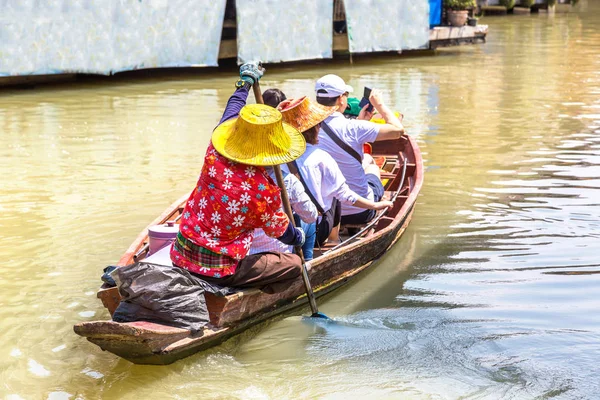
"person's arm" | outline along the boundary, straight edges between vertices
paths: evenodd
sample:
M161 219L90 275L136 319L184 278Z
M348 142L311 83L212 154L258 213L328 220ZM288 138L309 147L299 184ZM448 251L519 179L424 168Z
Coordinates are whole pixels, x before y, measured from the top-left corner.
M389 201L374 202L362 197L352 190L348 186L339 167L332 158L331 161L325 160L323 164L327 166L327 173L326 178L333 189L333 192L335 196L340 202L360 208L379 210L393 205L393 203Z
M404 135L404 128L400 120L383 102L378 91L373 90L369 99L371 103L377 111L382 117L386 123L380 126L378 135L376 141L391 140L400 138L403 133Z
M356 207L367 209L380 210L389 207L393 206L393 202L382 200L384 201L375 202L371 201L360 196L358 196L358 197L354 204L352 204Z
M304 244L305 238L304 232L299 228L295 227L291 221L287 227L283 235L276 238L284 244L295 246L301 246Z
M384 201L374 202L362 197L350 189L345 182L342 186L337 189L335 193L335 197L339 199L343 203L354 206L359 208L368 209L379 210L393 205L393 203L389 201Z
M251 87L252 86L246 83L241 88L237 88L233 95L229 99L226 107L222 117L218 125L230 119L238 116L242 108L246 105L247 99Z
M263 75L264 71L259 62L249 62L244 64L240 68L240 81L237 81L244 84L239 86L229 100L219 124L220 124L230 119L238 116L241 110L246 104L247 99L250 89L254 83L258 82Z

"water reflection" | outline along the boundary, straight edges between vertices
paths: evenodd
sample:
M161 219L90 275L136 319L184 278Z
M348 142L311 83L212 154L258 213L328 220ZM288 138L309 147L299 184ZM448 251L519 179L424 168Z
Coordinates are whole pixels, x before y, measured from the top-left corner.
M467 349L457 364L458 372L467 359L470 379L482 372L480 385L486 388L469 394L490 398L517 398L567 396L567 398L586 397L598 390L597 383L592 383L589 369L593 358L589 352L598 353L600 319L595 312L598 302L594 293L600 282L596 253L600 214L598 206L598 176L600 172L595 125L585 127L577 122L583 110L571 110L572 123L562 122L561 135L544 136L545 142L538 149L517 153L520 159L510 159L502 169L490 169L487 185L476 185L473 189L471 205L456 212L459 221L451 226L452 230L436 249L436 260L446 251L442 262L435 268L430 267L433 260L418 260L426 271L419 279L408 281L398 299L401 314L408 307L418 307L420 318L436 309L442 314L434 318L440 325L453 324L454 335L469 333L469 337L458 339L460 346ZM442 329L437 328L429 334L436 339ZM436 347L431 342L426 348Z

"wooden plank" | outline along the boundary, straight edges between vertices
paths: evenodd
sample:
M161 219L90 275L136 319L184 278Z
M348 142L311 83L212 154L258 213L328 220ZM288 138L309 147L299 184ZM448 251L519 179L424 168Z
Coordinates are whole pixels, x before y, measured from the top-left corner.
M531 9L530 8L522 7L514 7L513 10L513 14L516 15L528 15L531 13Z
M503 6L489 5L485 6L482 6L481 9L483 15L506 15L507 13L507 8Z
M223 23L223 28L236 28L237 26L236 21L234 20L224 20Z
M346 20L345 9L344 5L343 0L334 0L334 7L333 20L336 21L344 21Z
M449 27L436 27L430 30L430 42L438 40L445 40L449 39L450 35L451 28Z
M117 287L102 287L97 293L97 298L99 298L103 304L103 305L109 312L111 316L113 315L120 302L121 297L118 291Z
M473 27L472 26L456 27L436 27L430 30L430 44L429 42L430 49L435 49L440 47L457 46L467 44L471 44L484 43L487 33L487 25L481 25Z
M219 53L218 58L221 59L226 59L237 58L237 39L227 39L221 41L219 49Z
M349 50L349 46L347 33L344 33L340 34L334 33L333 36L333 51L347 51Z
M149 322L143 321L127 323L119 323L111 321L95 321L81 323L74 326L75 333L82 336L104 348L101 344L105 344L110 348L112 352L122 352L128 354L134 354L155 353L160 351L169 345L175 340L180 340L191 335L191 331L187 330Z

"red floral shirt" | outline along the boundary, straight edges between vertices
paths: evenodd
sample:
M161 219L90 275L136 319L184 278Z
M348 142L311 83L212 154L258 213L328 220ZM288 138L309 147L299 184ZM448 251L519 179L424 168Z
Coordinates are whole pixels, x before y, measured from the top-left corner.
M234 274L238 262L247 255L252 242L254 229L262 228L268 236L278 237L284 234L289 223L286 215L281 209L280 190L268 175L264 168L237 163L221 156L210 143L207 150L202 171L195 189L190 196L183 211L178 238L171 249L171 258L174 264L195 273L218 278Z

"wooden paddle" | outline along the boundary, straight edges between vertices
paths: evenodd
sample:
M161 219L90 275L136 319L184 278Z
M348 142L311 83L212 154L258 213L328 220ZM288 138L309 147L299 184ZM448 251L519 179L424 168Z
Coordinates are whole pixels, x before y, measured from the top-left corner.
M295 246L295 252L300 257L302 266L302 276L306 292L308 298L312 313L311 317L330 319L327 316L319 312L315 298L309 278L305 260L303 254L302 248L299 246ZM291 223L294 223L293 215L286 188L283 180L283 176L279 165L274 165L273 167L278 185L281 190L281 195L284 209ZM257 82L252 87L257 104L264 104L259 82Z

